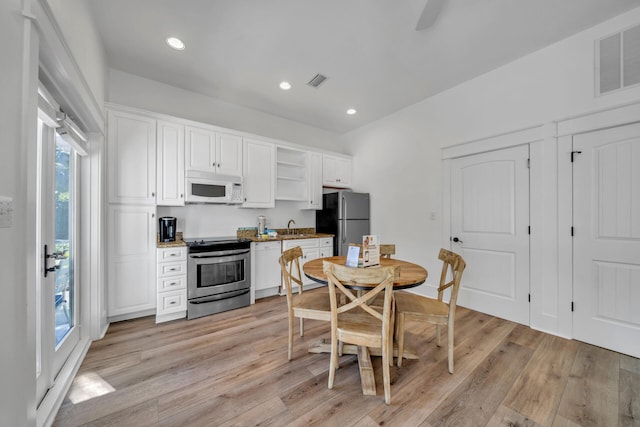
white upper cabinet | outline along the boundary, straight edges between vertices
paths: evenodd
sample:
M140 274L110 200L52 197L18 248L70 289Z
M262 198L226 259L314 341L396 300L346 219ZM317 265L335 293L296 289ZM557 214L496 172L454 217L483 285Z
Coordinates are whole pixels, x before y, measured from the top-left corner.
M156 205L156 120L149 118L118 111L108 110L107 117L107 127L108 197L110 203L148 205Z
M322 199L323 165L322 154L314 152L307 152L308 159L307 174L308 177L307 182L308 195L306 208L309 209L322 210Z
M218 133L212 130L197 127L187 126L185 130L185 169L229 175L242 176L242 155L243 145L241 136L230 134Z
M183 206L185 202L184 194L185 188L184 155L184 126L179 124L166 121L158 121L157 128L157 205L176 206Z
M243 184L245 201L242 207L259 208L273 208L275 204L275 145L267 142L244 138L244 175Z
M216 135L216 156L218 160L218 173L228 175L243 176L243 139L241 136L221 133L217 132Z
M347 188L351 186L351 159L347 157L341 157L325 154L323 157L323 185L331 187Z

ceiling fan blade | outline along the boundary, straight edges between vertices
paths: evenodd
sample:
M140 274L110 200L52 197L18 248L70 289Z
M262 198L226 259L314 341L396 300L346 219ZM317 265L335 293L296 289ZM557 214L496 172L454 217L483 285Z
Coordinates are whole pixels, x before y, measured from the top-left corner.
M427 0L426 4L416 26L416 31L423 30L433 25L438 17L442 7L445 0Z

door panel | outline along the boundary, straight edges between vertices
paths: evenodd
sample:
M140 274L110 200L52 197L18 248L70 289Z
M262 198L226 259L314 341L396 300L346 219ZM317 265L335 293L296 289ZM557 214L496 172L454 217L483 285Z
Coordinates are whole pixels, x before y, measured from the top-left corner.
M640 125L630 125L576 136L573 140L576 155L573 165L574 199L573 213L574 229L574 258L573 262L574 284L574 338L640 358L640 172L637 166L640 161Z
M451 222L452 250L461 254L467 263L459 295L459 304L473 309L524 324L529 324L529 237L528 233L529 217L529 176L527 164L528 146L524 145L452 160L451 176L452 190Z

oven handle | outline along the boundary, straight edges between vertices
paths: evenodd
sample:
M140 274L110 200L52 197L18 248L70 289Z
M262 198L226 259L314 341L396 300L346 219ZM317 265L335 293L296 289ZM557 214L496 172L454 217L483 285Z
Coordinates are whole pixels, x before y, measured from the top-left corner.
M204 259L205 258L214 258L225 257L235 255L245 254L250 253L250 249L246 249L248 250L237 250L223 251L217 254L211 253L207 253L206 255L190 254L189 257L192 258Z
M199 304L217 301L227 299L246 294L251 290L249 289L240 289L242 290L233 291L213 296L206 298L200 298L196 300L190 300L189 303L192 304Z

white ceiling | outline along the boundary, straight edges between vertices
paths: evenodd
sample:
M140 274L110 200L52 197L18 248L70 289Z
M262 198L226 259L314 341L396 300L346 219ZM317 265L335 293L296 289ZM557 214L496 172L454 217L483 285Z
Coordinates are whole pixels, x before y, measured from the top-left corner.
M339 133L354 129L553 43L640 5L638 0L447 0L433 27L417 32L415 28L426 0L88 0L107 51L109 67ZM185 41L186 49L180 52L169 49L163 40L172 34ZM329 78L317 89L305 85L318 72ZM280 80L288 80L294 86L288 91L279 90ZM351 107L358 109L355 116L347 116L344 112Z

